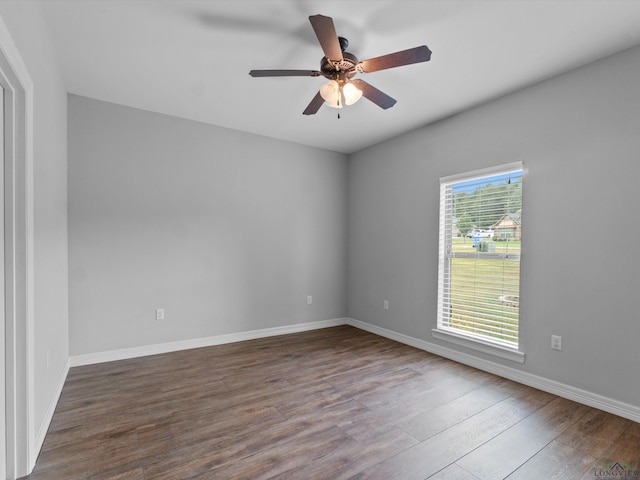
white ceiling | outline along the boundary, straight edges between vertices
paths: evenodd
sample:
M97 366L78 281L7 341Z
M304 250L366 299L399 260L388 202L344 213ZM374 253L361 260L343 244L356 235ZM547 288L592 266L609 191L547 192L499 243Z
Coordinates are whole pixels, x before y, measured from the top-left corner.
M261 0L41 0L67 87L71 93L308 145L349 153L446 117L470 107L640 43L640 1L606 0ZM342 110L338 120L336 110L323 106L315 116L301 114L326 79L322 77L253 78L248 75L250 69L318 69L323 54L307 17L316 13L333 17L337 33L350 41L349 51L362 60L425 44L433 51L432 61L358 76L398 100L394 107L385 111L365 99Z

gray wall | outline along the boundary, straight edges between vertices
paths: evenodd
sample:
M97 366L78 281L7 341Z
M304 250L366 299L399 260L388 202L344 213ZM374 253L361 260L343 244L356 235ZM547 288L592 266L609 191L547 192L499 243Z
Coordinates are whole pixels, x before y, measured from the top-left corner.
M66 93L39 4L32 2L0 2L0 15L7 26L34 84L34 233L34 342L35 428L37 432L46 418L47 411L55 397L68 360L68 298L67 253L67 104ZM45 361L49 352L49 369Z
M640 361L640 330L638 292L640 285L640 224L637 220L640 206L639 174L640 126L640 46L355 154L350 158L348 196L350 227L349 232L348 307L349 317L423 340L465 350L433 339L430 332L436 325L439 177L520 160L525 164L521 308L522 344L527 357L524 365L501 363L634 405L640 405L636 372ZM550 351L550 334L563 335L563 352ZM383 299L389 299L390 310L383 310Z
M70 280L70 354L93 353L345 317L346 306L346 156L340 154L71 95L69 99L69 258ZM166 320L155 321L155 308L165 308ZM307 305L307 295L313 295L313 305Z

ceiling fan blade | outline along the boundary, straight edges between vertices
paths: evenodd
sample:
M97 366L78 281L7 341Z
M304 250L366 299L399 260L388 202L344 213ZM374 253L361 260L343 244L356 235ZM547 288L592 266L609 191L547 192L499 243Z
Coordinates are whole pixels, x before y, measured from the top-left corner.
M310 103L303 112L304 115L312 115L316 113L323 104L324 100L321 95L319 91Z
M426 45L424 45L417 47L385 55L362 61L357 66L358 70L366 73L417 63L429 61L432 53Z
M342 61L343 59L342 50L337 36L332 18L320 15L316 15L308 17L312 26L327 59L334 61Z
M321 75L321 72L313 70L252 70L248 73L253 77L271 77L294 76L305 76L315 77Z
M397 101L380 90L374 87L368 83L360 79L356 79L351 81L357 88L363 92L363 96L377 105L383 109L387 109L395 105Z

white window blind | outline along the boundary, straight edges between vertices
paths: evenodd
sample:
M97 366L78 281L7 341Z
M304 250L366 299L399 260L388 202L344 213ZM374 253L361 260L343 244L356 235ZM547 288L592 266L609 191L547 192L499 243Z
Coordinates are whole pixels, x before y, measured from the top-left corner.
M440 201L438 305L438 330L453 333L470 339L514 349L518 348L520 289L520 259L522 232L522 164L518 162L504 166L441 179Z

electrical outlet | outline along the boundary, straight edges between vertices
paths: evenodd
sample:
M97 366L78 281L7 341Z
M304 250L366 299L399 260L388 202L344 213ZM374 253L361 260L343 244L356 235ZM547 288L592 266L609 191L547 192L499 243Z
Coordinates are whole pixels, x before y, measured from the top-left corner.
M551 349L557 350L560 351L562 350L562 337L557 335L552 335L551 338Z
M157 308L156 311L156 320L164 320L165 318L165 312L164 308Z
M311 295L310 295L308 296L307 297L307 304L310 305L311 305L313 300Z
M383 303L383 307L385 310L389 310L389 302L388 300L384 300Z

